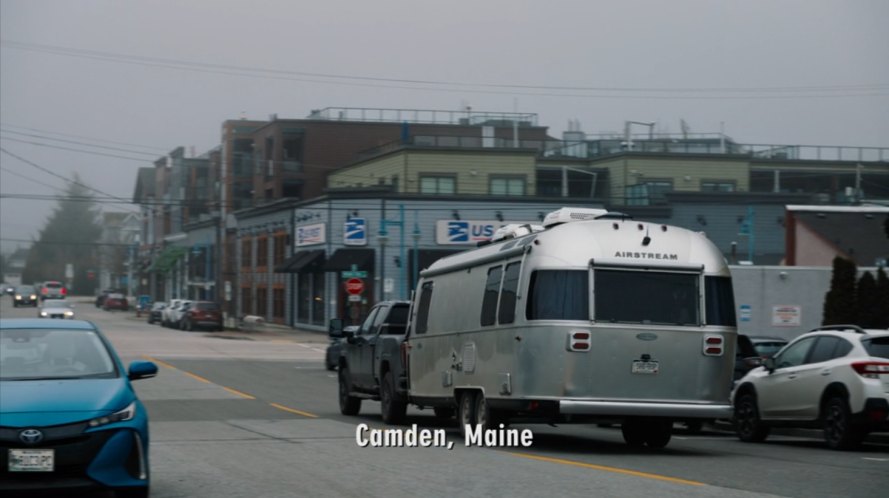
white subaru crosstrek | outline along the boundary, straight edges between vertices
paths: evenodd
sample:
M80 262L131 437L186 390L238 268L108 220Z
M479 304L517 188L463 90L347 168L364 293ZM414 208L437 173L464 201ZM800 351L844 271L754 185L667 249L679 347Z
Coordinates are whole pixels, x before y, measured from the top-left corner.
M771 427L799 427L822 428L827 445L834 449L852 449L859 445L867 434L874 431L889 431L889 330L865 330L855 325L836 325L818 328L795 339L757 368L750 371L737 384L732 393L735 429L740 439L749 442L761 442L768 436Z

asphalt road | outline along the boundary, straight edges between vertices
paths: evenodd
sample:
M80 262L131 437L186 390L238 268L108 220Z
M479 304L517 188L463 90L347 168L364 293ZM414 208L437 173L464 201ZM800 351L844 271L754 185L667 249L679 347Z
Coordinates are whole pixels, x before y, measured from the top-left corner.
M405 431L414 424L427 429L442 429L451 447L379 448L359 447L355 429L362 423L373 429L382 429L378 403L365 401L358 417L339 415L335 373L324 370L323 358L326 340L323 334L181 332L150 325L130 312L103 312L84 300L76 309L79 318L93 320L108 335L126 361L149 358L159 363L159 376L134 383L151 416L152 497L429 496L576 496L741 497L748 496L827 497L877 497L889 494L889 444L875 437L857 452L838 452L825 449L817 432L796 432L773 436L764 444L743 444L730 433L711 427L696 436L678 430L665 451L649 451L626 447L618 429L581 425L554 427L534 425L512 427L533 431L532 447L467 448L455 428L432 416L431 411L410 410ZM9 297L3 297L0 316L36 316L35 309L11 309Z

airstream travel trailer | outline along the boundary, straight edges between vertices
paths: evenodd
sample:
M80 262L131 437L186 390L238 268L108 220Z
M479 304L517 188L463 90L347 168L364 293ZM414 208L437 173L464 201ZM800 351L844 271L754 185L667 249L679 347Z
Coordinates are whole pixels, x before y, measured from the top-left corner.
M673 420L728 418L732 414L729 402L737 330L730 273L723 255L703 234L672 226L631 220L626 216L595 209L564 208L547 215L542 227L527 225L507 227L486 246L441 259L421 273L413 305L409 335L407 392L410 402L443 411L456 407L459 425L492 429L509 420L560 422L620 422L626 443L661 448L669 442Z

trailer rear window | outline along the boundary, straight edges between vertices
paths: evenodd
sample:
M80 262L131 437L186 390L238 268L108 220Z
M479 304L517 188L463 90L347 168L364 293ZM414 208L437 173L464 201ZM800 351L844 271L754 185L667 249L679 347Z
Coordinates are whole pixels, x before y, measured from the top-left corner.
M527 320L589 320L589 275L587 270L537 270L532 273L529 286L529 296L526 314Z
M731 278L727 277L711 277L707 276L705 282L706 324L711 325L736 326L735 303L734 303L732 283Z
M680 273L603 269L594 269L595 320L601 322L676 325L699 325L701 318L699 306L699 275L688 273Z

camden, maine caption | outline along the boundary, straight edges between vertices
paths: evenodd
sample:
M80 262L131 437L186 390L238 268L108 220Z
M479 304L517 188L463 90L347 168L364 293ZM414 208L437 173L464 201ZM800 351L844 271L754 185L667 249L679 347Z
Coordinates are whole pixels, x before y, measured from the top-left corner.
M355 439L358 447L387 448L428 447L453 449L455 442L447 440L447 433L445 429L421 429L414 423L408 428L373 429L363 423L356 426ZM465 446L492 447L530 447L533 443L533 432L529 429L506 429L504 425L500 424L499 428L483 430L480 425L471 426L467 424L463 441Z

